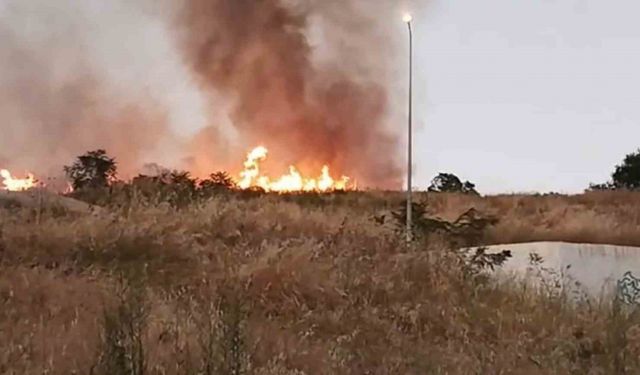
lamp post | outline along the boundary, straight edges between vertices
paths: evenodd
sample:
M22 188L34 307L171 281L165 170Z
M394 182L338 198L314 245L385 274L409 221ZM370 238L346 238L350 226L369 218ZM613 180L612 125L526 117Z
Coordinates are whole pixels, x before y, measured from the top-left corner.
M413 42L412 21L413 19L411 14L406 13L403 18L403 21L407 24L409 33L409 97L408 120L408 139L407 190L406 227L406 238L408 243L411 242L412 236L412 79L413 57Z

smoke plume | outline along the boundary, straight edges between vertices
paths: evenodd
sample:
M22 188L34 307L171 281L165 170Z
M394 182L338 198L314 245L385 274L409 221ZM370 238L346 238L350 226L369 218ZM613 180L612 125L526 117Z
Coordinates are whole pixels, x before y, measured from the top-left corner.
M367 2L324 0L297 2L278 0L190 0L179 9L179 47L203 89L232 97L234 101L230 115L240 137L247 146L263 144L278 155L279 169L290 163L319 170L320 163L329 163L333 169L355 176L367 186L399 187L401 169L395 159L399 144L397 136L388 130L388 94L383 81L389 75L388 54L394 50L383 31L375 28L376 21L367 17L381 10L381 6ZM310 34L315 30L325 42L337 42L336 47L323 52L326 63L321 65L314 57ZM367 70L362 64L376 60ZM360 47L349 48L349 43L360 43Z
M17 174L29 169L43 176L62 175L62 166L71 163L76 156L90 150L103 148L116 158L122 176L132 175L145 160L159 156L164 143L175 138L169 127L170 108L159 101L145 80L150 78L141 73L139 61L147 62L149 57L140 52L143 43L135 39L137 29L150 27L149 23L128 23L129 19L141 20L142 10L121 1L114 1L107 5L81 0L0 0L0 160L4 160L0 167L15 169ZM133 46L139 49L128 56L124 52Z
M319 172L322 164L329 164L333 172L355 176L360 186L398 188L401 180L397 159L399 145L390 98L389 83L397 79L392 59L396 51L392 33L382 26L395 6L393 0L108 0L0 0L0 166L52 175L83 152L102 147L118 160L123 177L139 172L144 165L155 162L171 168L189 168L199 177L221 169L237 172L248 149L261 144L269 148L272 174L284 172L291 163L310 174Z

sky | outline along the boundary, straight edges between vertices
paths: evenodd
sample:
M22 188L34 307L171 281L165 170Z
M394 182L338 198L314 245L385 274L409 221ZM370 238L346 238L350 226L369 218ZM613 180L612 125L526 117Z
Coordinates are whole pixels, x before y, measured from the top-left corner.
M466 180L474 182L481 193L550 192L576 193L583 191L590 182L604 182L624 156L640 147L640 24L636 21L640 10L640 2L632 0L455 0L435 0L414 15L416 76L414 99L416 124L415 143L415 186L424 187L437 172L451 172Z

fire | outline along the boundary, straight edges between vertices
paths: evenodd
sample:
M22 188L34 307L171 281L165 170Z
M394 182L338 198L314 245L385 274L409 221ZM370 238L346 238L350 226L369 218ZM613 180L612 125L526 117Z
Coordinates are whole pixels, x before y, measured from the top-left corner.
M72 184L68 182L67 181L67 186L64 191L63 194L65 195L73 193L75 190Z
M330 173L329 167L325 165L322 169L319 177L315 178L304 177L295 166L289 166L289 173L281 176L274 180L260 173L260 162L264 161L267 157L268 151L266 147L260 146L250 151L244 164L244 169L240 174L238 186L243 189L248 189L252 187L259 187L269 192L325 192L337 190L346 190L351 189L349 177L343 176L338 180L334 179Z
M23 179L19 179L14 177L8 170L4 169L0 169L0 177L1 179L0 190L17 191L24 191L36 187L37 181L34 175L30 173L27 173L27 177Z

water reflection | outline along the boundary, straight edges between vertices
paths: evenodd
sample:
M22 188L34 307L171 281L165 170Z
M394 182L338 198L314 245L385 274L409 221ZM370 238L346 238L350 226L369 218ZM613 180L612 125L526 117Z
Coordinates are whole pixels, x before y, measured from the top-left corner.
M640 282L634 282L635 277L640 277L640 248L608 245L582 244L573 244L557 242L530 243L492 246L487 249L490 254L504 250L511 250L512 258L508 259L501 269L497 272L502 275L513 275L535 281L540 284L542 280L547 283L551 283L566 290L570 288L572 292L579 291L591 297L611 296L616 290L618 282L629 287L633 287ZM537 255L540 259L536 262Z

